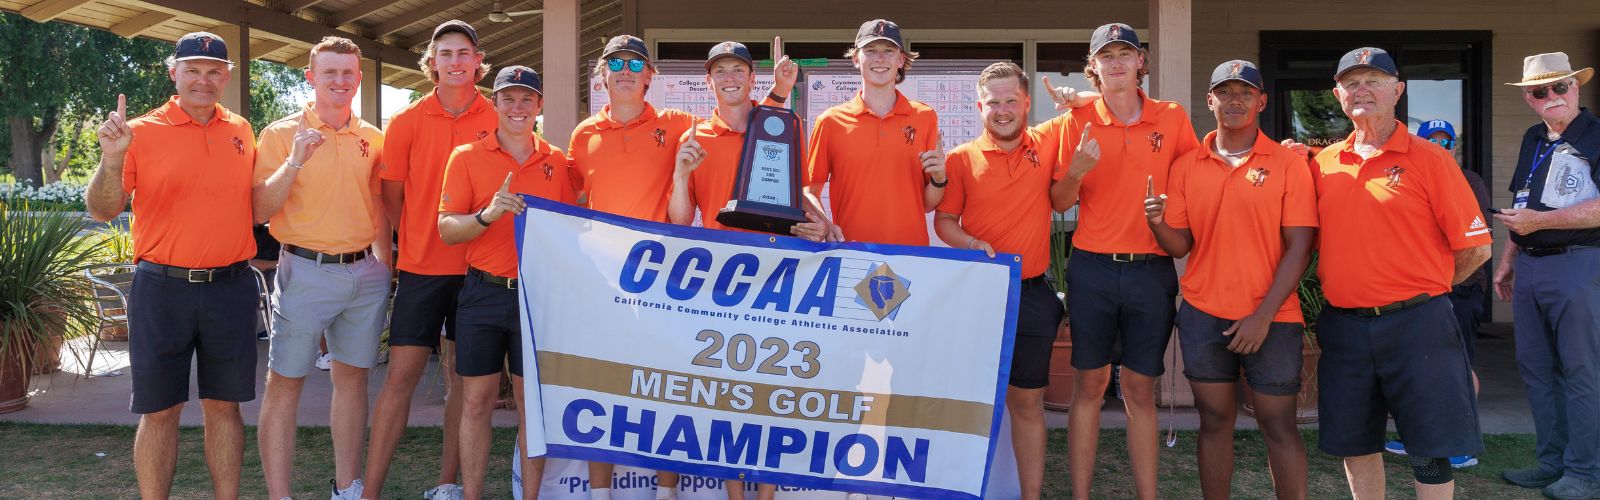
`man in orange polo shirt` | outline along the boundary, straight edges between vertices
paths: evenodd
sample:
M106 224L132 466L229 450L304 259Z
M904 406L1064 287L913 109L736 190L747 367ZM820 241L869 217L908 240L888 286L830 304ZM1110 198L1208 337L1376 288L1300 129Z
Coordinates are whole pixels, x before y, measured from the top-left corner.
M598 211L651 221L667 222L668 196L679 139L695 125L696 117L684 111L673 109L658 110L645 100L646 91L656 71L644 41L631 35L620 35L609 40L594 68L595 74L602 77L610 102L600 112L581 122L573 132L569 146L570 155L583 184L583 194L589 207Z
M430 498L450 498L461 490L455 483L459 460L456 440L461 411L461 381L452 367L456 303L466 270L464 248L446 245L438 235L437 210L446 161L454 147L487 137L496 127L497 119L490 102L480 94L474 84L490 71L478 47L476 31L464 21L452 20L439 25L419 64L437 88L392 117L385 132L385 155L382 175L384 204L390 222L399 230L398 280L390 324L388 377L376 401L365 477L367 489L378 498L397 445L406 428L413 394L432 350L441 347L441 327L446 333L439 360L448 381L443 444L438 485L423 496Z
M218 104L229 81L231 65L223 38L199 31L182 36L166 63L178 93L166 104L135 120L126 120L126 97L118 96L118 107L96 131L103 154L87 189L85 204L92 217L105 223L118 218L132 196L138 197L132 231L137 269L129 299L129 357L132 374L131 411L141 415L132 453L141 497L168 498L177 458L179 416L190 391L190 365L195 366L206 433L206 462L213 483L213 498L237 499L243 448L243 424L237 403L255 399L255 313L258 289L246 261L255 253L250 196L255 143L250 124Z
M1051 346L1065 311L1047 279L1052 204L1048 193L1056 162L1053 144L1045 140L1047 132L1028 128L1029 86L1027 74L1012 62L995 63L981 72L978 79L979 108L985 131L977 138L950 151L946 164L950 182L936 214L935 231L950 247L982 250L992 258L999 252L1022 255L1021 295L1006 404L1012 420L1012 438L1023 499L1039 499L1042 491L1046 440L1042 392L1048 383Z
M259 442L270 499L290 496L298 406L306 375L316 359L319 342L325 338L332 361L333 392L330 415L335 471L333 498L360 499L363 489L359 478L366 425L368 371L375 363L388 301L390 271L380 259L387 258L388 238L378 238L383 215L377 175L383 136L378 128L353 115L351 104L361 81L361 52L352 41L330 36L311 48L306 78L314 90L314 100L302 110L264 128L256 157L254 199L256 220L271 221L270 230L283 247L277 270L265 396L260 411Z
M1303 320L1296 289L1309 261L1317 222L1315 190L1305 159L1261 134L1257 118L1268 103L1259 69L1249 61L1235 60L1222 63L1212 73L1207 102L1219 126L1195 149L1172 165L1166 194L1156 196L1152 185L1144 204L1147 222L1158 243L1172 257L1190 256L1180 283L1184 300L1178 311L1177 326L1185 364L1184 374L1191 383L1201 419L1197 456L1205 499L1229 499L1234 462L1235 386L1242 366L1253 394L1255 416L1265 438L1276 496L1281 499L1305 498L1307 466L1304 447L1295 419L1302 361Z
M1068 277L1067 300L1072 322L1073 366L1076 370L1074 406L1069 425L1069 450L1075 497L1090 497L1099 430L1099 402L1111 378L1110 365L1120 351L1120 378L1128 416L1128 448L1138 497L1156 497L1158 437L1154 396L1154 380L1165 372L1164 353L1172 331L1177 282L1173 259L1165 254L1147 228L1140 205L1148 182L1165 191L1170 164L1199 145L1186 111L1178 103L1149 99L1139 86L1148 73L1146 55L1132 27L1117 22L1097 28L1092 36L1086 75L1103 97L1093 105L1078 108L1053 120L1059 138L1057 179L1050 189L1054 207L1079 206L1079 219Z
M1334 92L1355 130L1350 137L1321 151L1314 160L1321 228L1319 273L1328 305L1319 317L1320 449L1342 458L1354 498L1384 498L1385 482L1382 456L1387 415L1392 415L1412 464L1417 498L1451 498L1454 491L1448 456L1477 454L1483 450L1470 368L1447 293L1488 259L1491 236L1473 195L1451 153L1410 133L1394 116L1394 107L1405 90L1393 61L1383 49L1367 47L1345 53L1335 75Z
M944 152L939 143L937 112L923 103L910 100L895 88L904 78L919 54L907 50L897 24L879 18L860 25L854 44L846 53L862 76L862 89L854 99L827 109L812 127L805 180L805 196L815 201L827 184L832 212L830 238L877 243L924 246L929 243L924 215L938 206L947 183Z
M522 342L517 290L518 261L513 218L527 207L519 195L528 194L566 203L576 203L576 194L569 179L567 157L532 131L542 107L542 84L536 71L521 65L502 68L496 76L493 93L499 128L487 138L456 148L448 162L438 210L439 233L445 243L464 247L469 268L457 308L457 373L464 377L465 401L460 432L464 492L467 499L481 499L492 434L491 415L498 396L502 366L509 365L519 416L518 444L526 452L525 407L523 403ZM537 498L545 460L521 457L523 499Z

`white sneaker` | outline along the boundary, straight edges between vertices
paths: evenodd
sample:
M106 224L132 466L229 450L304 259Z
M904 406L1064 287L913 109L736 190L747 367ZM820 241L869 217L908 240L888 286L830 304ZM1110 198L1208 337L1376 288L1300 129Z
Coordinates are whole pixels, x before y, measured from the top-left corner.
M332 494L329 500L361 500L363 492L363 486L360 478L352 481L351 485L342 491L337 488L336 480L330 480L332 488Z
M321 353L315 362L315 367L322 371L327 371L331 370L331 366L332 360L331 353Z
M453 484L441 484L423 493L424 500L462 500L464 497L464 491L461 485Z

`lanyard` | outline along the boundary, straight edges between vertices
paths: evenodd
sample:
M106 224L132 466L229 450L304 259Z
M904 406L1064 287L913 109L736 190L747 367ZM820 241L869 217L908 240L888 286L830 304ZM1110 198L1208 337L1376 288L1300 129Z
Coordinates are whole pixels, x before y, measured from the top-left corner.
M1536 146L1536 150L1527 176L1524 181L1522 189L1530 189L1530 186L1539 165L1551 156L1562 141L1560 138L1555 141L1550 143L1548 149L1543 148L1542 144Z

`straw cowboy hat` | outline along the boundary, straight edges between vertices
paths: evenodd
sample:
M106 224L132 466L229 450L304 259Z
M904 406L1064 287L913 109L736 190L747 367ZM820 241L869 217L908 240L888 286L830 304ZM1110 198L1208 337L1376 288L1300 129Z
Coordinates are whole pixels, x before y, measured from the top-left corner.
M1524 59L1522 82L1508 83L1508 85L1524 87L1543 85L1559 81L1569 77L1576 77L1579 85L1587 83L1593 75L1593 68L1584 68L1573 72L1567 53L1559 52L1532 55Z

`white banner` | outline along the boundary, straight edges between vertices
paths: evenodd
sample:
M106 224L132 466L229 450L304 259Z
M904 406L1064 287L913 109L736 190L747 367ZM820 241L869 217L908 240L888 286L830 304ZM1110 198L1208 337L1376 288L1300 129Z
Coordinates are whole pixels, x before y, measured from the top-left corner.
M531 452L557 458L596 460L715 478L737 478L792 487L921 498L982 498L998 431L1016 318L1020 262L1012 255L992 260L977 252L941 248L859 244L819 244L788 237L722 231L638 221L526 196L529 209L517 218L524 338L524 373L537 374L537 383L526 384Z

